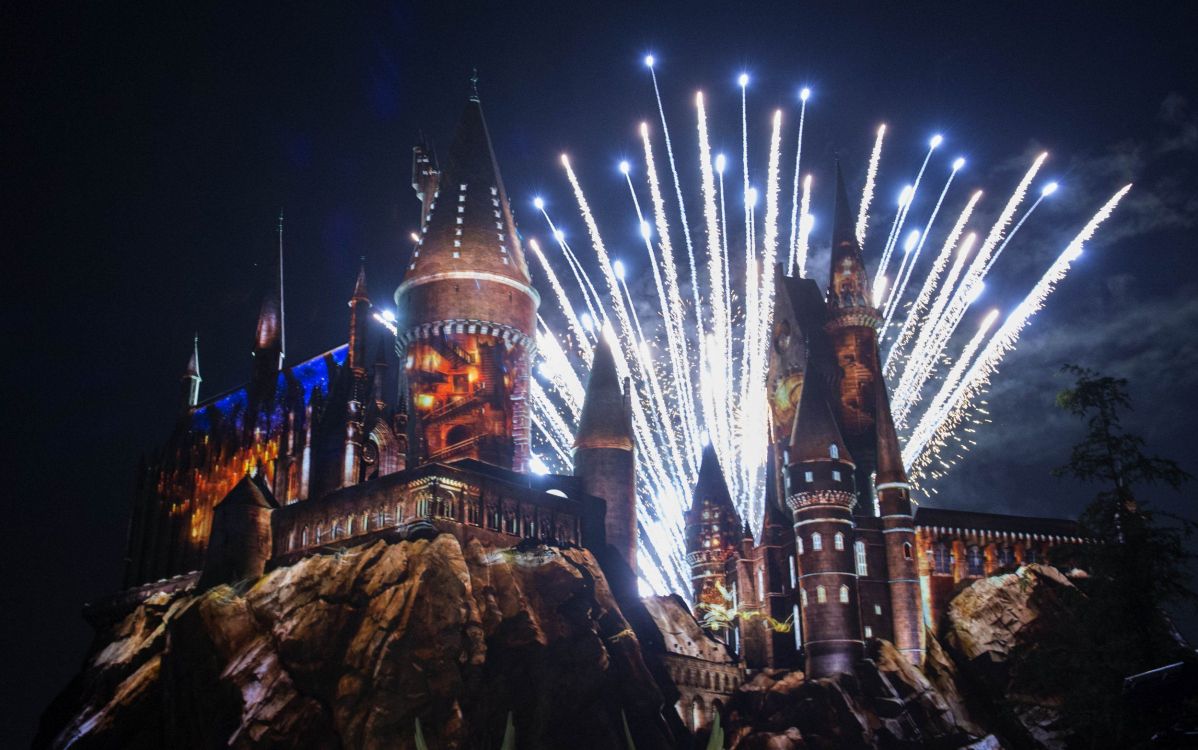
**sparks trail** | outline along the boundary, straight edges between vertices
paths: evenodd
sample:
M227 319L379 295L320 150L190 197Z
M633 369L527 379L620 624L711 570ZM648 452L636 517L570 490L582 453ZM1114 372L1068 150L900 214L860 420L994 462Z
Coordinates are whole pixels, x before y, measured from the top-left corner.
M774 111L763 156L764 180L755 188L751 180L746 75L740 78L740 112L728 106L728 120L740 114L742 211L728 212L725 177L730 160L712 150L718 111L710 98L695 93L695 144L675 153L653 64L648 61L655 97L678 206L665 205L648 124L639 127L644 168L621 162L619 190L626 190L640 237L621 235L614 244L628 261L627 248L643 246L654 288L639 300L607 244L569 158L561 161L590 246L568 241L539 198L535 201L572 273L559 276L541 244L529 240L560 313L539 320L534 382L529 392L538 460L566 472L593 347L602 335L612 346L617 373L630 384L633 428L638 454L638 532L644 585L656 591L686 591L689 576L684 567L683 523L705 438L713 444L741 514L757 530L761 520L770 417L765 388L775 303L774 264L806 276L813 193L812 173L801 173L806 95L799 106L789 213L780 194L784 111ZM1052 190L1046 187L1032 206L1019 215L1025 195L1046 157L1037 157L990 227L970 226L982 192L976 188L947 231L936 226L962 163L958 160L918 231L904 228L940 138L935 137L904 190L889 222L890 231L871 248L878 267L872 292L893 338L883 368L893 387L891 405L911 479L927 488L973 440L971 432L988 419L979 399L999 362L1092 234L1127 191L1121 191L1095 216L1023 302L991 336L998 313L989 313L962 348L954 337L996 262ZM865 245L887 127L876 129L853 231ZM680 224L690 266L689 302L671 238ZM688 199L702 207L699 267L684 207ZM938 252L926 272L919 262L924 244L939 242ZM886 270L900 241L906 248L897 272ZM685 152L699 159L691 173L674 159ZM908 307L903 307L907 289L917 283L919 291ZM698 175L687 196L681 176Z

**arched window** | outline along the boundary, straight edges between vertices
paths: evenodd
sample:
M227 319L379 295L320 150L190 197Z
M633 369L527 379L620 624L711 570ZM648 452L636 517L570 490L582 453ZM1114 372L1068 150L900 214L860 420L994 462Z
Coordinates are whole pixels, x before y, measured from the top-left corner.
M301 533L301 546L306 548L309 543L309 529L307 526L303 526Z
M982 554L980 548L976 545L972 545L968 548L967 555L967 569L969 575L978 576L982 575L984 571L984 563Z
M347 516L345 523L345 535L348 537L354 535L354 518L352 514Z
M808 600L807 593L805 589L800 589L800 602L803 607L807 607Z
M470 431L469 426L462 424L451 427L446 434L445 443L447 447L452 446L465 441L470 437Z
M797 551L799 555L803 555L805 551L804 547L804 543L801 536L797 538Z
M868 568L865 542L862 540L857 540L854 545L856 572L858 576L863 577L868 575Z
M818 603L826 603L826 591L824 585L818 585L816 588L816 598Z
M324 541L324 529L323 524L317 524L315 531L315 543L319 545Z
M839 459L839 451L838 447L835 443L831 443L829 447L829 456L833 459Z
M934 552L934 569L937 574L946 575L951 575L953 563L948 545L943 542L939 542L935 545Z
M295 547L296 533L293 528L289 533L287 539L287 545L286 547L287 551L292 551Z
M811 537L811 540L813 551L822 551L822 535L818 532L814 532Z
M367 511L363 511L361 515L361 529L363 533L369 531L369 514Z
M1005 566L1011 566L1014 562L1014 553L1012 548L1008 545L1005 545L999 548L998 555L1000 565Z
M839 602L845 604L849 603L849 587L846 585L841 585L839 588Z
M834 534L833 543L834 541L834 549L838 551L844 551L844 536L842 532L838 532Z
M1023 557L1023 561L1025 564L1032 563L1037 563L1039 560L1039 556L1037 550L1031 546L1027 546L1024 551Z
M912 545L909 543L904 543L903 548L904 560L912 560Z
M692 730L696 731L702 727L703 723L703 705L701 699L696 696L692 704L692 716L691 718Z

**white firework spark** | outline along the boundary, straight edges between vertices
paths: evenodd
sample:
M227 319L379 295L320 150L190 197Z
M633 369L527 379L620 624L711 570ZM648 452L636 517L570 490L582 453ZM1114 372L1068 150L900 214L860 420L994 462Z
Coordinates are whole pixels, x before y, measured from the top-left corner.
M761 191L751 186L746 74L739 79L743 223L728 218L725 189L726 158L712 153L711 102L700 93L694 96L699 181L687 197L666 121L664 104L653 64L647 59L661 123L658 145L664 143L678 206L666 206L655 162L653 134L646 123L639 126L644 169L643 182L633 181L633 165L621 162L620 169L641 234L628 247L643 245L653 287L644 298L609 252L573 164L563 155L562 164L592 252L581 259L537 198L536 204L572 272L575 289L569 289L538 242L529 241L561 313L562 333L540 318L530 407L539 458L555 470L568 471L572 441L594 344L603 335L612 345L617 372L631 384L634 435L638 452L638 519L643 583L654 591L686 591L689 577L683 562L683 519L705 440L714 444L740 513L756 531L760 528L770 418L765 391L776 265L806 276L813 176L800 174L808 91L804 90L793 140L786 134L782 109L772 115ZM890 283L887 323L898 327L884 369L897 382L892 401L897 424L916 424L900 436L913 481L927 480L943 448L961 440L962 424L981 412L977 400L1004 354L1014 345L1019 331L1067 271L1070 262L1128 189L1121 190L1094 218L992 338L985 339L997 313L985 317L980 330L952 357L952 337L998 256L1034 212L1039 200L1006 232L1045 156L1037 158L980 244L969 225L982 191L975 191L946 234L913 302L903 308L904 291L919 271L920 251L934 233L941 205L962 162L955 163L940 195ZM921 181L942 139L933 138L912 182L903 191L880 254L873 297L881 303L887 286L885 268L898 244ZM864 246L887 127L877 128L854 229ZM783 142L794 145L789 238L784 237L781 199ZM697 256L684 211L688 198L702 206L703 239ZM679 231L687 254L690 311L684 300L684 272L675 258L674 239ZM936 393L925 408L917 409L922 393L937 381ZM934 381L940 361L952 361L945 375ZM648 190L649 200L643 207L637 190Z

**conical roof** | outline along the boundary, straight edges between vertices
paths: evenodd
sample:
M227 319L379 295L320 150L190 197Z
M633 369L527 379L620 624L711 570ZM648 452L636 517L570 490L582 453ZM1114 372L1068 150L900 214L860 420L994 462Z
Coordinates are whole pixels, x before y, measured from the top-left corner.
M789 452L789 464L811 461L827 460L832 458L832 446L836 446L838 460L848 463L853 461L837 424L820 378L808 373L804 380L792 430Z
M879 383L876 389L876 420L877 454L876 483L880 485L890 483L908 483L908 478L905 471L897 435L892 416L888 392L884 383Z
M734 508L726 480L713 445L709 444L703 450L699 472L693 492L691 510L696 511L700 510L703 499L710 499L718 506L730 509Z
M860 307L873 307L871 287L861 248L856 238L854 221L840 164L836 164L836 200L835 204L828 295L828 306L835 308Z
M370 299L367 287L364 262L359 265L359 270L350 300L351 307L355 301L365 301L369 303Z
M247 506L265 508L276 508L280 506L264 482L245 474L220 502L217 507Z
M193 340L193 350L187 364L184 377L201 378L198 362L198 333Z
M605 337L601 337L595 349L574 444L575 449L586 448L613 448L632 451L634 444L631 425L630 406L622 390L610 345Z
M494 154L480 103L474 95L467 103L456 130L440 180L438 191L427 215L421 240L405 278L405 286L437 274L470 272L492 274L529 286L530 280L522 247Z

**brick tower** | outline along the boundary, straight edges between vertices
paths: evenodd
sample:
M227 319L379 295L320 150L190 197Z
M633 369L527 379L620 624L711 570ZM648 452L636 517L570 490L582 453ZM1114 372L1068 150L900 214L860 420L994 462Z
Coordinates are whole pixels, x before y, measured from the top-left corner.
M853 457L838 428L821 378L811 377L804 382L787 453L787 504L793 513L804 640L806 647L806 672L809 677L822 677L850 671L863 652L857 583L854 565L852 508L855 497Z
M530 425L526 399L539 296L531 283L517 229L495 158L476 91L469 99L456 130L443 172L436 169L424 145L414 149L413 184L422 203L421 236L403 281L395 292L399 329L397 343L411 414L413 459L421 463L470 457L523 471L530 455Z
M635 456L629 386L622 390L609 344L606 338L601 338L595 350L574 444L574 475L582 479L583 491L606 500L605 533L607 543L618 552L633 571L637 571L637 528L635 474Z

